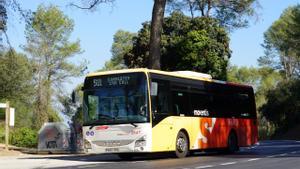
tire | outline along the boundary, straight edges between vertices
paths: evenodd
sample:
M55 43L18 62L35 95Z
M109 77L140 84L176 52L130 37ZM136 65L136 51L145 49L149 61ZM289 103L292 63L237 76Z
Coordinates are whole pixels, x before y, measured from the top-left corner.
M123 160L130 160L135 156L133 154L129 153L122 153L118 154L118 157Z
M238 141L237 137L235 133L236 132L231 131L228 137L227 144L227 152L229 153L233 153L239 150Z
M185 133L180 131L177 136L176 140L176 144L174 145L176 145L175 154L177 158L182 158L186 157L189 153L189 143L188 138Z

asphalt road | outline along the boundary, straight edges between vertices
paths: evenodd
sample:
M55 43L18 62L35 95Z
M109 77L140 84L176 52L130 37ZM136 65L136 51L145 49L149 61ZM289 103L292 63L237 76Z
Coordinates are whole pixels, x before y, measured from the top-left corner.
M82 169L128 169L186 169L203 169L207 168L212 169L254 169L252 168L261 169L300 169L300 141L264 141L255 146L247 148L241 148L239 152L230 155L213 152L200 152L186 158L180 159L175 158L168 154L152 154L146 157L137 157L131 160L121 160L115 155L74 155L36 156L24 157L16 159L15 165L11 165L11 168L20 168L16 165L22 165L22 168L46 168L65 169L69 168ZM0 157L0 168L10 168L9 165L2 164ZM25 163L27 160L31 160L30 166ZM34 163L38 163L39 160L41 164L37 165L33 165ZM10 164L7 160L5 164ZM20 163L16 162L19 160Z

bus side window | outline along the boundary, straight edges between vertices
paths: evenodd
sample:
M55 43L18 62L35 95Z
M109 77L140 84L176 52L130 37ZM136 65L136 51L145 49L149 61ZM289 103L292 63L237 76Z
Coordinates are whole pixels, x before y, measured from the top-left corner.
M207 113L208 114L198 115L199 116L212 116L213 111L212 113L210 110L210 108L212 100L212 96L211 96L207 93L201 92L194 90L190 92L191 98L191 110L192 115L195 115L195 111L206 111Z
M168 114L169 112L169 99L168 94L169 96L169 90L168 83L167 81L159 80L153 80L154 83L157 83L157 90L156 95L152 95L151 97L152 105L152 112L155 114Z
M173 114L176 115L188 115L190 114L189 107L190 106L189 102L190 98L189 100L189 94L186 92L176 91L172 91L173 107Z

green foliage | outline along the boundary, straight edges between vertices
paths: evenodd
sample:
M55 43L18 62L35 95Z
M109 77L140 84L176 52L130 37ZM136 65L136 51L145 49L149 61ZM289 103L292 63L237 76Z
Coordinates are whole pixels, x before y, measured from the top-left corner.
M265 55L259 58L259 64L263 66L267 66L282 71L285 75L286 78L300 77L300 28L299 30L300 24L300 5L296 5L288 8L284 11L278 20L274 22L268 30L264 34L264 42L263 46L265 49Z
M229 40L228 35L224 29L214 19L201 17L192 19L192 18L185 16L179 12L173 12L171 16L164 19L161 46L161 69L169 71L178 70L192 70L212 74L213 78L226 79L226 69L228 60L230 57ZM150 34L150 26L148 22L145 22L142 29L138 33L137 37L134 37L133 42L133 49L124 55L125 63L129 68L140 67L147 67L149 59L149 45L148 45Z
M33 99L34 99L33 95L34 87L32 81L33 74L33 70L31 66L32 65L29 59L23 54L17 53L13 50L6 51L0 52L0 89L1 87L0 94L0 102L10 101L10 106L16 108L15 121L15 127L32 127L31 118L32 120L32 106L27 106L33 104ZM4 111L2 108L0 114L4 116Z
M16 99L26 101L31 94L32 94L33 88L32 79L33 71L31 66L32 66L30 62L25 55L18 53L17 53L13 50L7 50L9 51L4 51L0 52L0 101L11 100Z
M105 62L105 64L104 68L101 69L104 70L114 70L127 68L127 67L124 62L124 58L123 57L125 53L129 52L132 48L133 43L132 40L135 35L137 34L122 30L118 30L114 35L113 42L111 49L112 57L109 61Z
M5 141L5 127L4 129L5 124L4 121L0 121L0 143L4 143Z
M44 122L58 120L58 117L51 105L54 92L61 93L62 87L62 83L67 80L67 78L81 75L85 67L85 64L77 65L71 63L69 59L75 55L81 53L79 39L75 42L70 42L69 39L74 27L74 22L61 12L58 7L52 5L48 6L40 5L32 17L31 22L26 24L26 29L25 31L27 43L24 47L24 50L30 54L34 69L34 78L36 93L34 102L35 102L34 106L35 126L38 129L42 126Z
M229 66L227 74L227 80L233 82L242 83L250 85L254 87L255 90L258 86L260 81L261 75L259 74L259 70L258 68L250 67L241 66L243 67L231 66Z
M271 90L267 93L267 102L261 108L261 110L264 116L273 123L275 124L277 130L280 131L285 131L288 129L293 127L300 122L300 80L292 80L290 81L283 81L279 83L275 89Z
M232 1L216 0L204 0L206 1L200 0L168 0L168 7L172 10L178 10L191 12L190 13L192 17L199 15L203 17L210 17L216 19L224 27L230 30L238 28L247 27L249 18L256 16L256 11L260 6L257 0L236 0Z
M114 35L113 42L111 49L112 57L109 61L106 61L104 67L100 70L114 70L127 68L127 67L124 63L124 59L123 57L125 53L129 52L132 48L133 43L132 40L135 35L136 37L135 33L133 33L126 31L122 30L118 30Z
M270 88L270 84L274 84L275 79L270 78L265 80L265 82L262 86L260 91L256 93L261 98L259 101L260 105L259 107L263 117L273 126L275 134L280 135L293 127L300 122L299 114L300 110L300 98L299 91L300 83L299 79L300 75L300 28L300 5L296 5L290 7L283 11L283 12L279 19L274 22L264 34L264 38L265 38L263 46L265 50L265 55L259 58L258 62L260 66L265 66L270 69L279 71L282 76L281 81L277 82L276 88ZM266 70L265 75L269 74Z
M4 0L1 0L0 3L0 36L2 32L2 31L6 31L7 27L7 20L8 16L7 15L6 4Z
M37 131L29 128L20 128L18 129L17 129L12 132L11 131L10 139L10 143L13 145L20 147L24 147L33 148L37 147Z

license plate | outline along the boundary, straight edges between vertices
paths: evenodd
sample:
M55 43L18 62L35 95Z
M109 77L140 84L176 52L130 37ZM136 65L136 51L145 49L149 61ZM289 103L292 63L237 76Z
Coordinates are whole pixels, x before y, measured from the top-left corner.
M105 151L108 152L119 152L119 149L117 148L106 148Z

